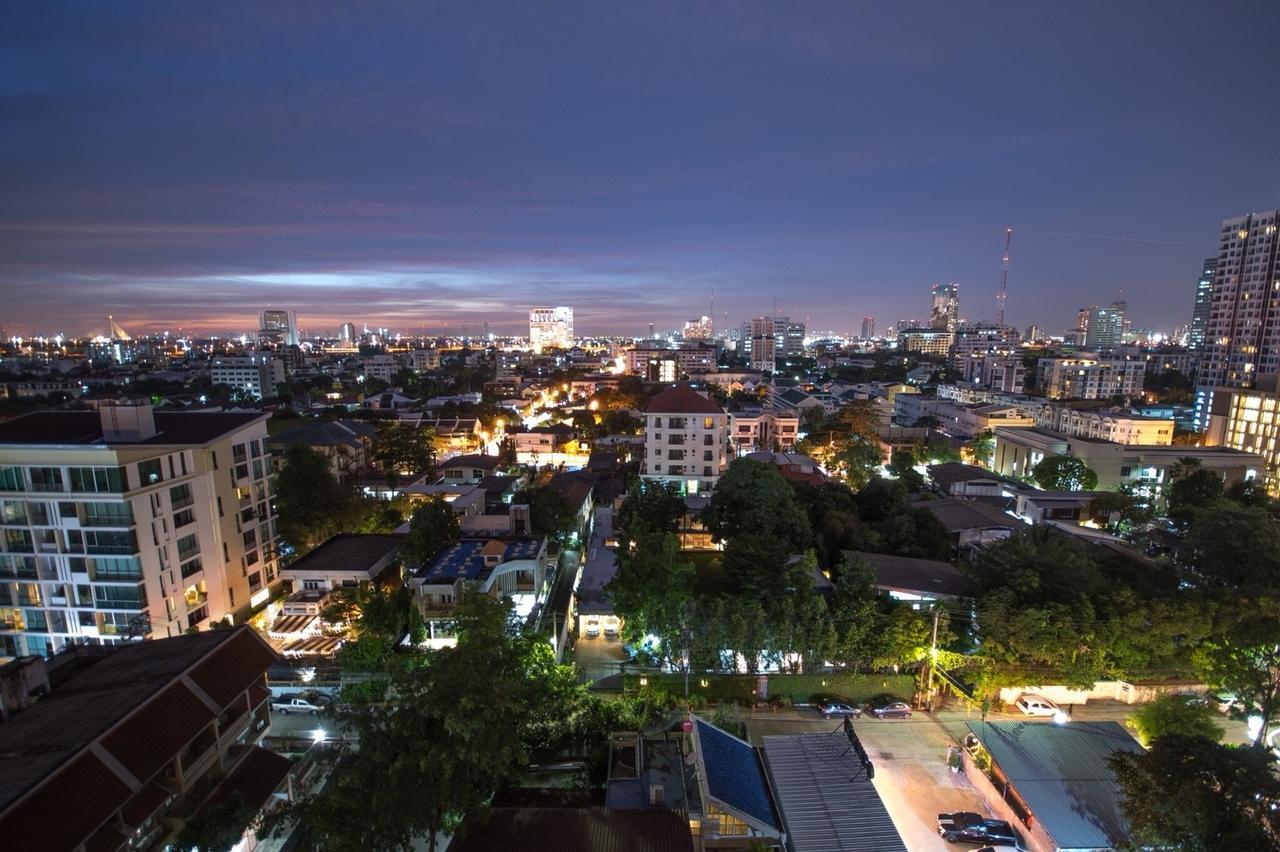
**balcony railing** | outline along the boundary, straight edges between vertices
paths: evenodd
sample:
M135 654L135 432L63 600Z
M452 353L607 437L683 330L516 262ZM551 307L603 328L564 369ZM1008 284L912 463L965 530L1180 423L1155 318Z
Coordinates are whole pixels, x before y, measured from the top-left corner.
M218 745L219 749L224 750L247 731L253 719L253 714L246 711L226 727L219 736L218 741Z
M183 785L189 787L192 782L209 769L218 756L219 752L217 741L209 744L206 750L193 760L185 760L182 769Z

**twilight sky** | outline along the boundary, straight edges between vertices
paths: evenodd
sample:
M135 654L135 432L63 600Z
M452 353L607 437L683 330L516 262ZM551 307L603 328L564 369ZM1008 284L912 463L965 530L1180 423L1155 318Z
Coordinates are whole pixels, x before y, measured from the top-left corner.
M1189 320L1195 279L1223 218L1280 206L1280 118L1273 71L1280 2L883 3L607 2L136 3L116 1L8 3L0 29L0 323L10 333L103 331L108 311L128 329L247 330L262 306L295 307L305 329L329 329L346 320L407 330L523 330L531 304L574 305L580 333L638 332L704 313L714 287L718 324L778 309L822 329L849 331L870 314L880 325L926 314L930 282L959 281L962 316L992 318L1006 224L1015 227L1007 318L1062 330L1080 305L1109 301L1123 287L1136 325L1169 328Z

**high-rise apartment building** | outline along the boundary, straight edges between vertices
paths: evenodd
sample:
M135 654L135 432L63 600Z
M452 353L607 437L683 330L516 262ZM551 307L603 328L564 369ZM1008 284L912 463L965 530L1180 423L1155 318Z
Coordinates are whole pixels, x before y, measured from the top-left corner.
M257 339L262 343L285 345L299 345L299 336L297 328L296 314L286 310L263 310L260 315L260 326Z
M1259 376L1280 374L1280 265L1278 261L1280 209L1224 220L1220 231L1219 250L1213 274L1209 315L1205 330L1197 381L1195 424L1198 429L1207 428L1215 388L1253 388L1258 386Z
M955 331L959 320L958 307L958 283L939 283L931 286L931 301L930 328L941 329L948 331Z
M688 384L681 384L653 396L645 410L645 453L641 475L643 479L674 483L683 493L697 493L711 491L728 463L728 415L711 399L695 391Z
M339 335L341 341L349 344L355 341L356 337L355 328L354 324L350 322L346 322L340 326Z
M255 400L276 395L278 384L285 382L287 378L283 359L266 352L259 352L240 356L216 356L210 360L210 384L224 384Z
M862 320L860 338L863 340L869 340L875 337L875 319L872 317L863 317Z
M772 372L775 368L775 361L780 355L777 339L775 317L758 317L743 325L742 339L744 352L752 369Z
M1101 350L1113 349L1123 344L1126 319L1126 303L1117 300L1109 307L1091 306L1088 310L1085 329L1084 346L1090 349Z
M741 336L741 353L754 364L758 362L752 347L755 338L771 333L773 338L773 348L767 359L763 354L759 360L759 364L768 361L769 366L755 368L773 370L773 358L799 357L803 355L806 324L802 322L793 322L786 316L758 317L742 325Z
M573 309L569 307L535 307L530 310L529 321L529 340L532 348L539 352L550 348L571 349L575 343Z
M129 639L172 636L222 620L242 621L252 609L268 601L277 582L276 523L272 513L265 413L154 413L149 405L104 405L99 412L41 411L0 424L0 656L45 655L71 642L111 643Z
M1188 339L1188 348L1196 352L1202 351L1206 340L1212 304L1213 282L1218 259L1217 256L1205 259L1202 273L1196 284L1194 304Z

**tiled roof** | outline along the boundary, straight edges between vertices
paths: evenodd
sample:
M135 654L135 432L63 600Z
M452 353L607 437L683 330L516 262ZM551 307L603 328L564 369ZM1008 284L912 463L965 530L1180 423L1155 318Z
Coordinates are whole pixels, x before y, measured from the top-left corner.
M722 414L723 410L715 402L693 390L687 383L682 383L658 393L648 403L644 412L654 414Z
M694 717L706 788L710 796L724 805L768 827L778 830L780 825L756 749L749 744L727 733L698 717Z
M1015 529L1019 527L1021 522L998 508L976 501L959 498L944 498L922 502L918 505L932 513L947 530L952 533L972 529L1006 528Z
M931 478L940 485L947 486L960 482L981 481L990 481L1016 483L996 473L984 469L978 466L965 464L958 462L948 462L928 466L927 470Z
M499 457L476 454L469 454L454 457L441 462L438 467L442 470L467 467L468 468L478 468L484 470L495 470L500 464Z
M972 597L975 593L973 582L950 563L933 560L865 552L857 553L872 567L875 577L875 586L882 588L910 592L921 592L952 597Z
M301 443L311 446L334 446L341 445L355 447L362 445L361 438L377 438L377 429L373 425L359 421L330 421L307 423L290 427L279 432L268 441L273 446L287 446L294 443Z
M1107 761L1116 752L1142 753L1143 749L1117 721L1098 722L1069 722L1061 725L1038 722L968 722L968 726L1053 840L1062 848L1109 848L1129 840L1129 825L1120 808L1121 792Z

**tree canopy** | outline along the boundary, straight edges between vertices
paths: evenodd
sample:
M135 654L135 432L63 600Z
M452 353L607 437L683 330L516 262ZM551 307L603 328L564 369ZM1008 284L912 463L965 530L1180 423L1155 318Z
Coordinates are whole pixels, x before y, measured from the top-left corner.
M716 540L725 541L744 533L774 538L790 552L804 551L809 546L810 532L807 518L797 505L790 484L774 466L744 458L733 460L720 480L701 518Z
M1062 455L1052 455L1044 458L1032 471L1032 477L1041 488L1052 491L1072 491L1091 490L1096 487L1098 480L1097 474L1087 466L1083 460L1077 457Z
M1269 757L1261 750L1226 747L1206 738L1169 732L1153 740L1150 750L1143 753L1117 753L1109 760L1122 792L1122 806L1129 820L1134 844L1140 847L1174 848L1188 852L1219 852L1231 849L1280 850L1280 822L1276 810L1280 802L1280 782L1272 771Z
M298 442L286 449L281 467L275 478L274 489L278 510L280 534L300 552L306 552L342 529L355 500L353 494L336 480L330 471L328 460L323 455Z
M460 520L448 502L441 497L433 495L416 506L410 518L410 529L400 549L401 557L405 563L415 568L429 562L444 545L458 537L460 530Z

